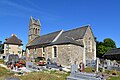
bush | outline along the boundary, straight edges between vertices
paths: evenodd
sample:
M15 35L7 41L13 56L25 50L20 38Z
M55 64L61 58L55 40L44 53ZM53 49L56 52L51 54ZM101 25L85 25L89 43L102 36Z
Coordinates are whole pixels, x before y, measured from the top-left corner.
M115 69L112 74L113 75L117 75L117 71Z
M4 60L2 59L0 59L0 64L3 64L4 62Z

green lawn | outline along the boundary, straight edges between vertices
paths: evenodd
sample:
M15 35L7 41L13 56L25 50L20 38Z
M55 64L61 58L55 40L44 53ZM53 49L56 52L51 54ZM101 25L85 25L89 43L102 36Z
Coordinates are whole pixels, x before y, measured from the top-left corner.
M5 78L9 76L12 76L15 75L8 70L2 67L0 67L0 80L5 80Z
M66 80L66 77L70 75L71 74L60 71L43 71L41 72L36 72L28 73L24 76L21 76L20 79L25 80Z
M112 75L112 72L113 74L114 70L109 70L111 71L105 70L105 75L110 76L107 80L120 80L120 71L117 71L117 77L116 75ZM96 70L93 68L87 68L86 67L85 72L92 72ZM101 70L103 69L99 69L99 71ZM107 73L110 72L110 74Z
M4 62L4 60L2 59L0 59L0 64L3 64Z

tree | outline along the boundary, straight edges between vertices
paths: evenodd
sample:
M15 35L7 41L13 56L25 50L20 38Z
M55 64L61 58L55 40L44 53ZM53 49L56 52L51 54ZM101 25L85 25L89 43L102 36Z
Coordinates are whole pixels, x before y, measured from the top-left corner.
M112 39L108 38L107 38L105 39L104 40L104 45L107 47L116 48L116 44L115 43Z
M0 43L0 54L4 52L3 48L4 50L4 43L3 45L1 40Z
M102 41L104 42L101 42L97 41L96 49L97 57L102 58L103 55L109 50L113 48L116 48L116 44L115 43L112 39L108 38L106 38Z

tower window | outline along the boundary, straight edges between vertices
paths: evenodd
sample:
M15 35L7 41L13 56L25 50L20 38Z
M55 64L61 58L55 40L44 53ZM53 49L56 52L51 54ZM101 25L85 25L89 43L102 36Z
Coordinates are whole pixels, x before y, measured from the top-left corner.
M38 30L38 35L39 33L39 28Z
M37 34L37 29L36 27L35 34Z
M33 30L33 34L35 34L35 27Z

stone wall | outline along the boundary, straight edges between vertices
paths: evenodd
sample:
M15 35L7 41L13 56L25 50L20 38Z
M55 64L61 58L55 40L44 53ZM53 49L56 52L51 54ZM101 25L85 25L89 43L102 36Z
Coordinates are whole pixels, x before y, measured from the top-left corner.
M36 48L36 57L40 57L43 56L42 53L42 48Z
M71 44L66 44L62 45L57 45L49 46L45 47L45 50L44 55L45 53L44 57L47 59L48 58L53 62L55 60L57 64L61 65L60 64L63 66L69 66L75 62L75 60L77 64L81 64L79 63L83 61L82 60L83 54L82 56L83 52L83 47ZM36 52L37 54L35 55L39 56L42 56L43 52L42 53L42 48L36 48ZM57 57L55 57L57 58L53 57L53 47L56 46L57 48ZM31 49L29 50L30 54L29 56L34 56L33 53L34 53L34 49Z
M22 46L10 44L4 44L4 54L10 53L11 54L17 54L20 58L22 54Z
M89 26L86 32L83 40L84 40L85 44L85 48L86 60L90 59L94 59L96 56L96 52L95 54L96 50L96 43L94 37L90 28ZM89 52L88 49L88 41L89 39L92 43L92 51Z
M57 52L58 54L57 59L57 63L62 65L65 66L69 66L75 62L75 60L77 64L80 64L81 60L82 62L82 58L83 54L82 56L83 52L83 48L80 46L70 44L67 44L63 45L59 45L57 46L58 50Z

